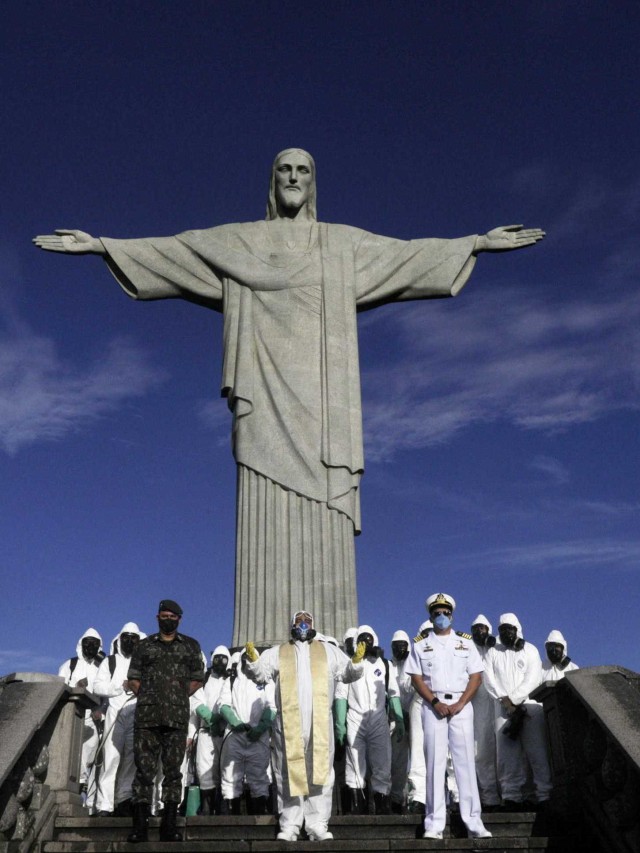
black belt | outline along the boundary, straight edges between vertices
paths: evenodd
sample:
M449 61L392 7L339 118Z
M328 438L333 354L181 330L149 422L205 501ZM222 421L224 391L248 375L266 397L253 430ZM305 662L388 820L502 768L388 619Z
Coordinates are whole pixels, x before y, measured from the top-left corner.
M453 697L453 695L449 693L445 693L444 696L445 699L452 699Z

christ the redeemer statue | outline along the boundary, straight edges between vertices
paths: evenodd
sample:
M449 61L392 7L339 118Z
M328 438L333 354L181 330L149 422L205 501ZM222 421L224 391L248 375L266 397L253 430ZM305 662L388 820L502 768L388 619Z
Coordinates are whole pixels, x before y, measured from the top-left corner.
M354 535L360 532L359 485L363 470L362 421L356 314L389 302L453 296L466 284L480 252L511 250L532 245L543 238L545 232L516 225L458 239L422 239L406 241L371 234L354 227L317 222L315 168L312 156L299 149L287 149L277 156L272 167L266 220L188 231L172 237L123 240L95 237L78 230L63 230L33 239L37 246L50 251L101 255L126 294L136 299L182 298L224 314L224 357L222 390L233 416L233 452L238 467L234 644L280 642L289 632L290 614L305 606L325 633L341 637L346 628L358 624L355 579Z

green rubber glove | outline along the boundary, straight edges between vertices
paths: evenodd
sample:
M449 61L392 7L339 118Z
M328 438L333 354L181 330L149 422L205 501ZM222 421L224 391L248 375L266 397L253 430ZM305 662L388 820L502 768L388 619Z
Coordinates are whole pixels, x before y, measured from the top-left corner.
M276 710L268 707L264 709L259 723L248 731L247 734L248 739L252 742L257 742L264 733L270 729L276 716Z
M391 718L395 721L395 736L397 741L401 741L404 737L405 733L405 728L404 717L399 697L396 696L389 699L389 710Z
M205 723L209 727L210 727L218 723L220 716L219 714L215 713L209 708L203 704L196 708L196 713Z
M237 716L231 706L223 705L220 710L220 714L226 721L232 731L248 731L251 727L244 723L237 717Z
M346 699L335 699L333 704L334 726L336 741L340 747L344 745L346 738L346 727L347 707L348 707Z

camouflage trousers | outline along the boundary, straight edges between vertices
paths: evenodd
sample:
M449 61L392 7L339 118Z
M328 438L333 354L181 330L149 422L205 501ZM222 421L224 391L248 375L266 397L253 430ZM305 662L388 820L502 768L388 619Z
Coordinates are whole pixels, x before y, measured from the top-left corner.
M163 776L162 789L162 802L167 803L180 803L182 799L182 778L181 767L185 753L187 734L186 729L180 729L164 726L134 727L134 757L136 773L133 785L133 802L151 804L155 779L160 763Z

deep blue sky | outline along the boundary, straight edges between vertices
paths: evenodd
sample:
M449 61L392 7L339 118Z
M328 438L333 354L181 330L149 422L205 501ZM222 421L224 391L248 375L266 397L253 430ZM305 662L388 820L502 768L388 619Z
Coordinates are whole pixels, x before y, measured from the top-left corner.
M444 589L459 600L456 627L464 629L482 611L497 625L499 613L514 611L539 649L551 628L563 630L572 656L581 666L615 662L640 671L637 637L640 557L638 463L640 158L637 96L640 8L637 3L365 2L23 3L5 5L0 43L3 90L2 220L0 234L0 534L5 612L0 640L0 670L55 670L90 624L109 641L129 619L151 632L159 597L175 597L186 611L182 626L209 650L230 639L232 621L235 471L229 448L229 417L219 394L222 318L186 303L134 304L122 294L100 259L53 256L31 247L31 236L65 226L113 237L151 236L263 217L270 164L275 152L292 145L309 149L317 160L319 218L401 238L461 236L516 222L547 228L548 238L533 250L480 258L470 282L458 299L387 306L360 318L367 466L362 490L364 531L357 544L360 621L374 626L387 649L394 629L417 631L426 595Z

